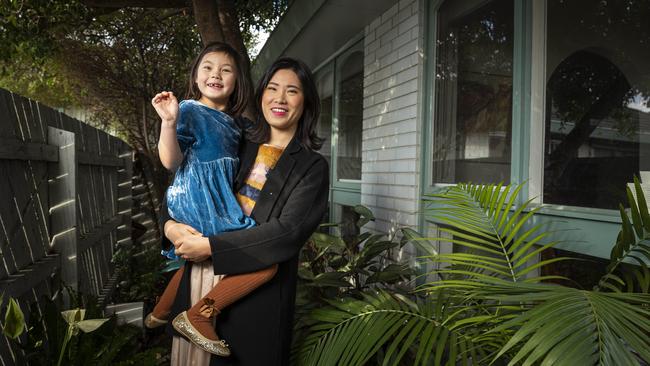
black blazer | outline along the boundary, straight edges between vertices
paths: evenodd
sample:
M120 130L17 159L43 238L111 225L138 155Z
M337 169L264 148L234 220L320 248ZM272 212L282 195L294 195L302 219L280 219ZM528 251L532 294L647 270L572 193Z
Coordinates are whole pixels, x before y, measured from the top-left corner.
M232 356L227 358L213 356L210 365L245 365L249 366L266 365L288 366L295 298L299 250L317 227L327 209L329 186L329 167L323 156L305 148L294 138L288 145L275 166L268 174L266 182L251 214L259 225L245 230L223 233L209 238L215 274L236 274L256 271L278 263L278 271L273 279L221 312L217 320L217 332L231 346ZM240 152L240 167L235 183L236 192L243 185L252 167L258 152L259 144L243 140ZM189 309L189 271L186 269L170 318L182 311ZM166 206L161 210L162 222L168 221ZM163 246L171 244L165 239Z

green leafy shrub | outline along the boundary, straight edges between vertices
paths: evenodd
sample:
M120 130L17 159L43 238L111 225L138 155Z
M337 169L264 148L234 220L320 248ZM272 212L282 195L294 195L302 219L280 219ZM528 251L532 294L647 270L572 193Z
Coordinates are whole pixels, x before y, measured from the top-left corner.
M408 283L415 276L415 271L408 262L395 260L397 252L404 247L412 236L418 234L410 229L400 229L401 237L398 241L396 236L389 238L383 234L374 234L370 232L361 232L362 228L369 222L374 220L374 216L368 208L358 205L353 209L360 216L355 225L359 235L342 235L339 230L333 230L334 234L324 232L330 229L337 228L343 224L321 224L321 230L313 234L301 252L299 270L299 282L297 293L293 354L294 362L304 345L306 332L314 322L311 313L317 309L327 306L334 300L348 297L352 298L363 299L366 292L389 288L396 293L407 294L413 286Z
M37 366L46 365L161 365L164 361L161 356L166 354L166 349L158 348L144 349L141 338L143 330L131 325L119 325L116 318L99 318L101 311L98 307L92 306L87 310L78 308L71 310L61 311L58 305L47 297L42 297L40 302L30 305L29 316L25 317L17 304L12 306L11 300L7 308L3 330L24 352L27 364ZM84 302L91 304L95 302L86 300ZM72 299L79 299L78 295Z
M534 276L535 270L565 257L544 261L533 261L537 254L556 243L548 241L549 233L542 225L530 225L529 220L538 209L516 204L520 186L459 184L427 198L430 209L427 213L446 237L429 239L452 242L458 250L453 253L428 255L425 259L436 266L429 274L431 281L419 287L408 297L392 291L363 291L361 295L343 299L329 298L327 307L315 309L309 313L310 327L300 344L296 360L299 365L358 365L371 364L396 365L486 365L490 364L527 365L638 365L650 363L650 296L647 292L649 253L646 242L650 232L650 216L639 184L636 180L636 199L628 189L630 212L621 209L622 228L612 252L611 264L597 289L586 291L548 282L558 277ZM639 265L623 275L624 263L633 261Z

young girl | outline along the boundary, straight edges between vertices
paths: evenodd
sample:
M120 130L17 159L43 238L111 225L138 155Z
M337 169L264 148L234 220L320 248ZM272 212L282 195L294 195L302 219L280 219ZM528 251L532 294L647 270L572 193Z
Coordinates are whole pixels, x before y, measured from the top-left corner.
M161 92L153 98L152 103L162 120L159 148L160 159L165 168L176 172L175 178L166 195L169 215L175 220L197 229L204 236L249 228L255 225L254 221L244 214L232 191L232 187L239 162L237 156L241 131L234 119L240 117L245 107L250 88L242 73L241 57L233 48L223 43L214 43L205 47L195 60L191 69L188 99L178 103L172 92ZM212 320L221 310L252 291L271 279L277 271L277 264L258 272L228 276L229 281L221 281L203 298L188 310L178 315L172 322L174 329L205 351L221 356L231 355L226 343L217 336ZM152 328L166 324L185 267L176 272L152 312L145 318L145 326ZM162 253L169 256L174 253Z

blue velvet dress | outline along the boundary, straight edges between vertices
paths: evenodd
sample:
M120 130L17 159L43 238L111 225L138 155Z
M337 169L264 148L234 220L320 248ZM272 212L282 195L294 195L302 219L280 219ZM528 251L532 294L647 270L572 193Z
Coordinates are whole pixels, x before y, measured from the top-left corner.
M184 158L176 173L173 183L168 189L166 195L169 214L174 220L191 226L207 237L223 232L245 229L255 225L254 219L244 215L233 193L233 186L239 163L238 152L241 131L233 119L228 115L194 100L184 100L179 103L179 118L177 124L177 138ZM173 253L162 253L173 259Z

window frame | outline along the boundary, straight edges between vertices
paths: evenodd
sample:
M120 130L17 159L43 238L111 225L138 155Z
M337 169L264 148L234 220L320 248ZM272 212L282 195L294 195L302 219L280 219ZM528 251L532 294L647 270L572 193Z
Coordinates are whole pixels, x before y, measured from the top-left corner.
M331 145L330 166L330 220L338 223L341 219L339 212L335 209L335 205L355 206L361 203L361 180L339 179L337 175L338 159L338 128L339 124L338 111L340 88L338 84L339 76L337 70L337 63L341 57L343 57L351 52L357 51L356 46L364 53L364 33L362 32L352 38L342 47L319 65L314 68L314 75L329 71L333 73L332 110L331 133L329 141Z

